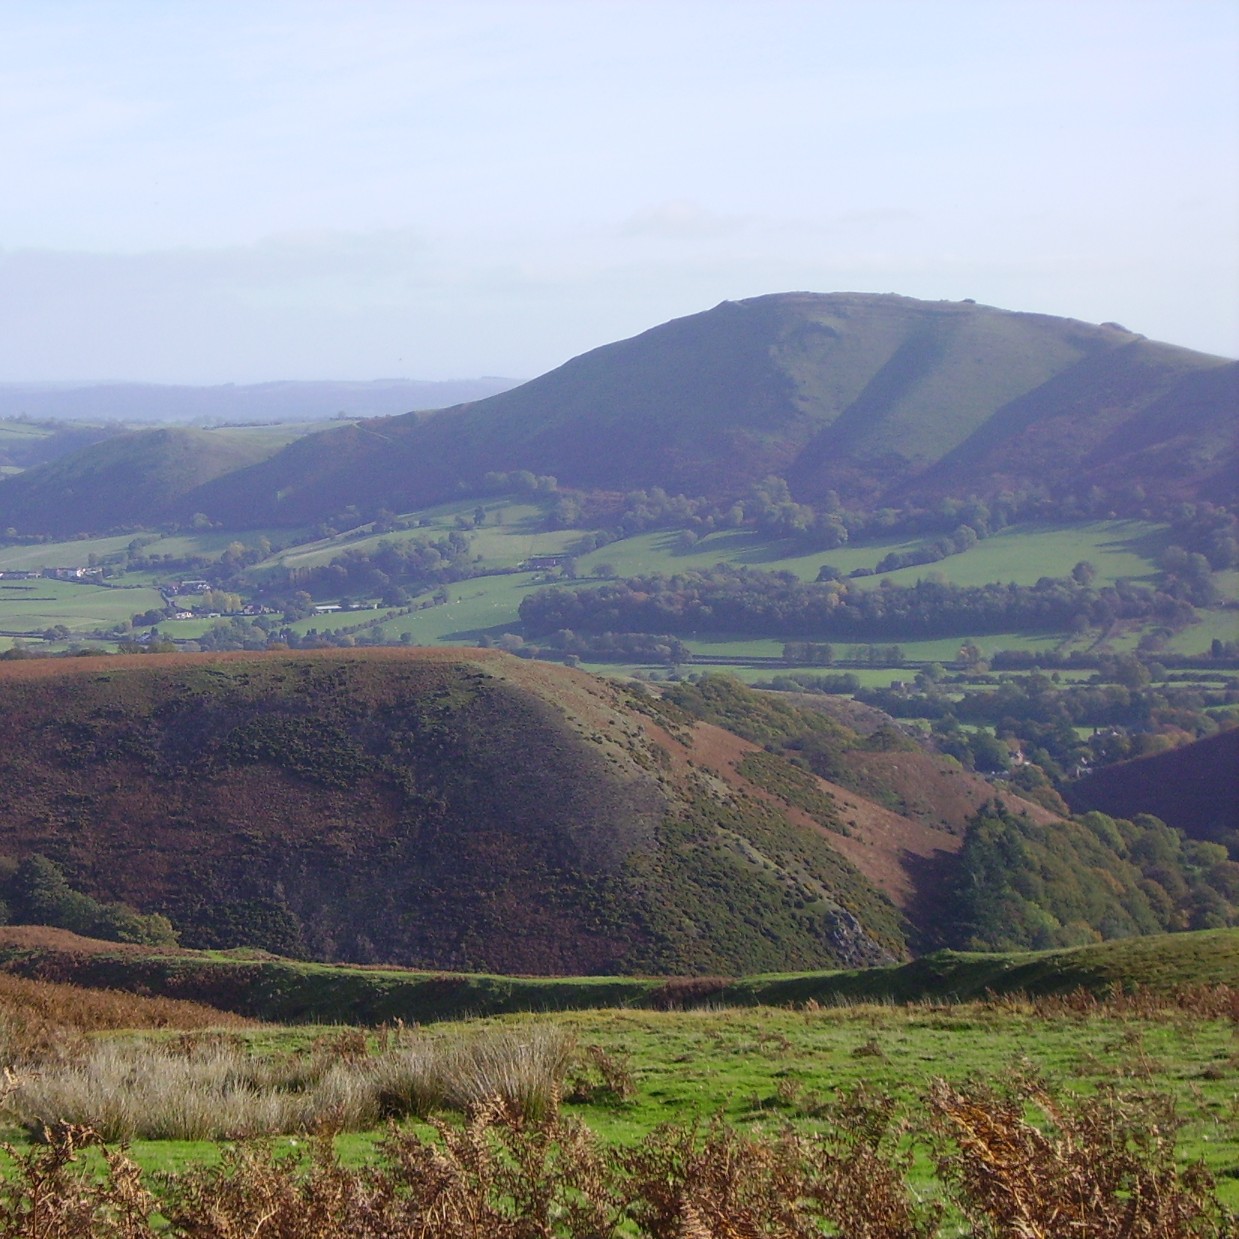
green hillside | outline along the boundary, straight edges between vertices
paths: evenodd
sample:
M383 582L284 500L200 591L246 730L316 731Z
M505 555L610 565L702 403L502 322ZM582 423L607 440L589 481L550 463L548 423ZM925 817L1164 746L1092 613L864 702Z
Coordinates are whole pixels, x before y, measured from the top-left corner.
M248 433L235 430L202 430L187 428L162 428L122 434L55 459L6 480L0 488L0 525L14 525L23 530L58 535L108 531L118 527L149 528L169 518L185 497L210 479L244 468L282 448L291 436L289 432Z
M798 498L812 503L834 490L847 502L899 504L913 493L970 494L1045 483L1050 462L1053 480L1083 491L1097 478L1163 492L1160 472L1168 453L1192 464L1173 471L1178 490L1230 495L1234 446L1225 433L1233 423L1239 366L1149 341L1118 329L961 303L931 303L893 296L805 293L732 301L580 356L551 373L495 397L425 418L389 419L295 447L248 474L222 479L199 496L199 504L225 521L303 520L348 504L380 503L397 511L443 499L461 486L477 489L487 472L525 469L583 490L621 491L658 486L670 492L724 498L771 474L787 476ZM961 468L970 457L984 460L984 470Z
M1007 995L1053 995L1085 990L1096 995L1140 989L1165 995L1187 986L1234 985L1239 975L1239 929L1152 936L1056 951L975 953L944 951L908 963L863 969L695 979L656 977L522 977L482 974L453 974L316 964L239 952L226 953L119 945L85 939L63 931L0 928L0 971L81 986L192 1000L274 1023L377 1024L399 1020L411 1023L539 1012L636 1008L660 1010L729 1007L794 1007L856 1003L955 1003Z

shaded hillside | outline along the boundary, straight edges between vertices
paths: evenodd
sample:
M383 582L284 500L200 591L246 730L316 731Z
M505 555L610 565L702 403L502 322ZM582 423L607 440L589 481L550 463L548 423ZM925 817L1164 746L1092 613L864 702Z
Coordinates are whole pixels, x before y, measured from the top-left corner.
M253 467L188 480L177 511L182 520L200 510L227 527L312 523L352 505L364 513L413 510L461 493L481 493L486 473L522 471L556 477L563 487L612 492L653 488L724 501L771 474L786 476L799 500L819 503L833 490L851 505L900 505L904 500L1042 487L1082 494L1095 485L1126 493L1226 500L1234 495L1237 364L1138 337L1119 327L995 309L966 302L923 302L892 295L791 293L730 302L599 348L510 391L436 413L375 419L303 440ZM26 491L0 490L0 522L38 533L50 510L31 477ZM83 494L81 512L130 524L149 515L148 509L103 508Z
M1151 813L1194 838L1228 843L1239 848L1239 730L1230 730L1163 753L1103 767L1068 786L1064 793L1074 812L1097 810L1113 815L1127 817L1142 812Z
M322 959L535 973L747 971L879 962L904 952L898 912L822 835L671 760L672 739L613 686L573 672L486 652L383 651L364 655L251 655L9 663L0 672L0 779L7 793L0 825L0 852L16 859L43 854L85 895L168 915L188 945L250 945Z
M337 441L302 442L243 477L223 478L198 499L215 516L235 513L250 521L308 519L352 502L405 510L479 484L488 471L530 470L577 488L621 491L659 486L672 493L729 497L770 474L787 475L799 499L820 499L833 488L850 501L900 502L927 470L942 469L925 490L965 493L1044 484L1048 442L1057 479L1086 489L1093 479L1140 481L1157 493L1166 451L1177 459L1176 487L1210 492L1233 487L1236 366L1109 328L965 303L921 302L896 296L785 294L728 303L593 351L511 391L427 418L371 422ZM961 465L973 456L985 471Z

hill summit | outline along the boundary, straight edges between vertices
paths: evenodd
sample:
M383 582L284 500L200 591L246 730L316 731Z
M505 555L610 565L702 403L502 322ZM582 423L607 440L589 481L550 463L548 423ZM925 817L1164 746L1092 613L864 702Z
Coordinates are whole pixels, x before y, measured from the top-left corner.
M786 478L796 498L814 504L833 492L851 506L895 506L949 496L1038 488L1052 496L1102 491L1227 502L1236 495L1235 419L1239 403L1239 363L1152 341L1119 326L1002 310L969 302L927 302L894 295L805 292L733 300L591 351L515 389L435 413L376 418L299 440L263 461L194 482L180 497L131 515L134 524L204 513L227 528L315 521L352 505L364 513L414 510L453 496L482 492L487 474L521 471L554 476L562 487L616 492L651 488L724 500L772 474ZM65 532L76 516L64 510L58 530L29 528L34 510L46 524L49 505L36 506L40 470L0 486L0 522L33 532Z

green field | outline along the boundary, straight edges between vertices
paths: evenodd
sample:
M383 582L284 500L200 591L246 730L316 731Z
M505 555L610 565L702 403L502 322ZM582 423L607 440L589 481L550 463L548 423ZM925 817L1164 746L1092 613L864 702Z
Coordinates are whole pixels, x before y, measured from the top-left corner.
M61 625L74 634L84 634L98 628L108 628L130 620L134 614L161 607L163 602L158 590L143 587L119 588L40 579L28 581L0 581L0 631L10 634L41 635L44 630Z
M1173 1097L1183 1125L1178 1142L1179 1162L1202 1161L1216 1179L1218 1197L1232 1208L1239 1206L1239 1111L1229 1073L1234 1041L1227 1021L1172 1018L1041 1016L1014 1003L1011 1008L905 1009L870 1005L803 1011L769 1008L677 1012L599 1011L494 1018L438 1027L436 1037L449 1038L542 1027L550 1020L584 1046L596 1046L631 1075L632 1093L626 1100L568 1103L564 1112L582 1119L607 1147L632 1146L664 1124L705 1126L719 1117L745 1133L773 1136L788 1129L818 1133L841 1121L844 1100L850 1095L889 1096L912 1131L924 1131L929 1083L938 1076L959 1084L970 1078L1001 1080L1017 1066L1045 1076L1062 1097L1087 1097L1108 1086L1134 1098L1154 1091ZM137 1141L130 1146L131 1157L147 1171L173 1171L217 1161L221 1148L211 1141ZM265 1055L285 1055L334 1030L310 1027L286 1034L264 1033L251 1038ZM372 1162L381 1131L341 1134L334 1142L345 1165ZM932 1196L940 1190L923 1148L913 1162L910 1177L914 1190ZM276 1141L283 1155L295 1154L306 1142L294 1135ZM9 1129L6 1137L24 1144L24 1133ZM427 1126L411 1120L407 1127L431 1135Z
M886 577L899 584L910 584L931 574L958 585L978 585L996 582L1032 585L1043 576L1066 577L1075 565L1085 559L1097 567L1096 587L1112 584L1121 577L1143 582L1154 579L1156 560L1169 541L1168 527L1150 522L1127 520L1076 524L1011 526L960 555L857 580L862 587L872 587ZM678 532L658 531L611 543L579 560L581 574L593 573L599 564L611 564L617 576L705 569L722 562L773 571L791 571L802 580L814 580L822 564L830 564L846 574L860 568L874 568L886 554L912 551L935 539L899 537L846 545L827 551L806 552L789 540L770 540L745 529L710 533L689 550L677 549Z
M513 568L531 556L565 554L580 536L580 530L545 530L545 509L533 504L499 500L453 502L405 515L401 520L417 522L412 528L374 534L368 525L327 538L303 543L278 552L255 567L258 573L276 567L298 568L322 566L348 549L372 554L381 543L440 538L461 528L456 518L466 518L470 523L479 506L486 512L486 521L479 527L462 530L470 540L472 552L484 569Z
M384 641L423 644L467 644L520 631L518 604L531 590L557 582L554 573L513 574L511 570L535 555L569 554L585 531L545 529L545 504L511 498L457 501L401 517L411 528L375 535L368 525L324 539L286 545L306 533L260 529L239 536L211 530L141 536L136 549L145 556L218 558L231 543L257 547L262 538L283 547L249 571L257 582L276 568L319 567L347 550L374 552L382 541L441 537L459 529L470 541L470 558L485 575L447 586L450 602L398 617L381 626ZM1157 580L1157 559L1169 540L1169 527L1142 520L1016 526L1003 530L963 553L933 563L853 579L854 588L875 589L885 580L908 586L927 576L963 586L1010 581L1029 586L1044 576L1065 577L1083 559L1097 567L1097 587L1125 579L1146 585ZM928 539L895 537L809 553L792 540L771 540L746 529L712 532L686 551L679 546L680 532L663 530L619 540L577 558L577 586L598 582L600 567L618 577L709 568L720 562L791 573L809 582L827 562L843 573L875 566L887 553L912 551ZM54 543L0 546L0 571L101 562L120 566L135 540L131 534ZM115 607L66 613L58 607L39 614L20 604L7 609L0 598L0 631L35 632L62 622L75 633L113 624L160 603L150 590L122 615ZM765 675L744 666L751 657L779 657L783 641L704 633L682 638L694 654L733 658L738 673L749 679ZM1200 612L1201 621L1170 637L1163 648L1174 656L1207 654L1213 641L1239 639L1239 612L1219 608ZM978 637L983 656L1001 649L1054 650L1089 649L1099 634L1009 633ZM900 644L907 662L952 662L966 633L934 640L885 639L882 644ZM316 616L292 625L295 633L353 628L378 614ZM211 620L169 622L166 636L192 641L210 628ZM1120 629L1105 636L1105 649L1124 653L1136 648L1142 630ZM176 570L119 574L113 583L150 586ZM1239 600L1239 571L1214 577L1223 597ZM834 641L837 659L849 659L852 642ZM461 530L461 522L471 524L479 505L486 516L479 528Z

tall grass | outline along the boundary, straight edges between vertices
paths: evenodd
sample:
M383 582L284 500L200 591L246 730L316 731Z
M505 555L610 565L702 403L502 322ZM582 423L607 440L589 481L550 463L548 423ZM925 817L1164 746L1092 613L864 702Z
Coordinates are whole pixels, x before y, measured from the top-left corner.
M145 1139L221 1139L296 1132L327 1125L343 1130L369 1129L388 1119L426 1115L445 1108L462 1110L495 1096L523 1117L536 1118L555 1106L575 1045L564 1031L550 1027L448 1040L405 1034L387 1047L369 1054L360 1038L347 1036L315 1047L307 1054L276 1058L251 1056L241 1041L219 1038L159 1045L146 1042L98 1042L85 1047L77 1057L19 1072L5 1107L15 1119L35 1132L63 1124L89 1127L109 1143Z

